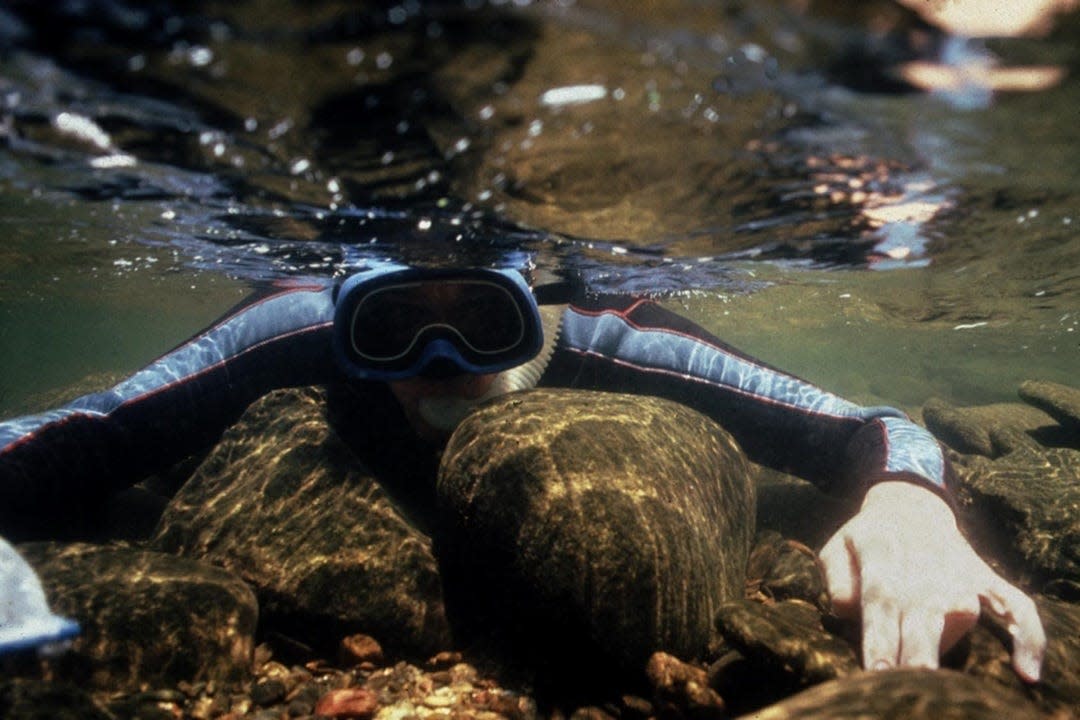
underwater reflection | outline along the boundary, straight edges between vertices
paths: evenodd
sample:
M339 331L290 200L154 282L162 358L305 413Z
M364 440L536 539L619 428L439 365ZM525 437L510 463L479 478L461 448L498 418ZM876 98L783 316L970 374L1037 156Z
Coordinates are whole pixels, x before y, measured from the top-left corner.
M899 0L900 4L907 6L934 24L954 34L969 37L992 37L1039 36L1047 34L1053 26L1055 17L1080 6L1077 0L960 0Z
M902 64L898 69L899 75L914 87L940 94L953 105L963 108L983 108L991 104L994 93L1009 92L1030 92L1049 89L1059 84L1066 75L1065 67L1053 65L1008 66L986 47L982 39L1047 35L1053 27L1055 16L1076 8L1077 0L1020 0L1005 3L994 0L958 0L931 2L916 0L900 0L904 4L949 33L936 61L916 60Z
M938 61L911 61L898 67L899 75L914 87L939 94L956 107L977 109L989 106L996 92L1030 92L1049 89L1059 84L1066 75L1064 67L1049 65L1008 67L979 41L952 36L946 40Z

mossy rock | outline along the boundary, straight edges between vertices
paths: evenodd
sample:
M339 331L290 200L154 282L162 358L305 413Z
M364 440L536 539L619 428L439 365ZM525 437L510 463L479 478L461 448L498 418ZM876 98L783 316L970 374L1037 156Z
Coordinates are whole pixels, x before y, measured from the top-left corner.
M640 675L651 652L664 649L686 658L700 655L708 644L715 610L726 600L742 596L754 515L753 471L733 439L715 423L687 407L651 397L558 390L536 390L500 398L467 418L451 438L443 459L438 485L442 521L435 542L452 621L463 637L479 637L514 661L526 660L554 683L587 677L596 682L603 670L618 675Z
M39 575L53 611L78 620L83 631L68 651L53 662L56 677L86 687L114 690L118 688L135 689L144 684L152 685L202 681L239 684L250 676L258 609L253 591L232 573L189 559L131 548L42 542L21 545L18 550Z
M166 508L152 546L229 568L252 586L259 597L264 629L272 629L320 651L334 651L341 636L362 631L376 637L390 651L424 657L448 646L450 632L443 607L440 581L429 538L404 521L378 484L331 430L324 416L323 393L312 389L275 391L253 404L228 432Z

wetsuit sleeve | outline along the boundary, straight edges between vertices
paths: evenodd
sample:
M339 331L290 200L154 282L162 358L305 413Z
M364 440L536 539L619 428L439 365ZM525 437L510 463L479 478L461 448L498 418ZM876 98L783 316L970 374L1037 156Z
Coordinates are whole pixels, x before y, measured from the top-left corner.
M14 535L34 517L50 517L50 509L97 501L155 471L168 466L214 442L252 401L274 388L326 382L337 378L331 349L332 289L324 286L290 287L251 301L110 390L81 397L57 409L0 423L0 529Z
M682 402L710 416L731 432L754 461L804 478L835 494L855 494L882 480L904 480L928 487L951 502L951 472L938 441L895 408L860 406L736 351L689 321L650 302L636 301L620 309L586 309L572 306L564 313L557 354L543 379L544 383L658 395Z

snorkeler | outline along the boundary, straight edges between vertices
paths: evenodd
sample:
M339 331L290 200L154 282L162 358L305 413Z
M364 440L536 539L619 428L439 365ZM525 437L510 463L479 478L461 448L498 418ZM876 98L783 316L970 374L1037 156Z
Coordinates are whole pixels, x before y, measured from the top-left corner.
M753 461L803 477L823 489L863 498L860 510L827 542L820 555L836 614L862 620L862 661L869 670L902 666L938 667L939 657L977 622L982 603L1006 620L1013 637L1013 667L1027 682L1038 680L1046 638L1033 601L990 569L960 534L950 505L952 472L936 439L894 408L861 407L742 354L689 321L650 302L634 299L543 305L517 270L416 268L384 263L369 266L341 283L317 281L293 284L250 302L112 389L82 397L56 410L0 423L0 534L21 538L34 537L40 519L77 511L213 443L252 401L278 387L328 385L330 414L353 426L344 435L372 469L429 454L433 473L441 444L471 409L488 398L538 385L596 389L662 396L689 405L725 426ZM425 511L425 489L393 487L387 489Z

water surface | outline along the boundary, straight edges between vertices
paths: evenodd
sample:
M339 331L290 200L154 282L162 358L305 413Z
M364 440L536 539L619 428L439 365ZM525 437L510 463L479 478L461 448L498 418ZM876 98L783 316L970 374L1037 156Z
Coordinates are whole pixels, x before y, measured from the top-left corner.
M127 373L145 364L235 304L251 288L289 275L341 275L367 255L483 262L520 248L545 272L577 277L598 291L654 294L735 344L856 399L916 408L934 395L963 404L1013 399L1018 382L1031 377L1074 383L1080 355L1080 204L1080 91L1076 12L1051 18L1040 35L965 41L898 4L870 1L852 9L821 3L604 2L345 2L39 3L23 0L0 12L0 219L0 415L23 411L45 391L79 382L88 375ZM1054 67L1059 79L1045 87L1004 92L973 81L971 67L1023 68ZM913 62L948 72L964 81L925 90L904 79Z

